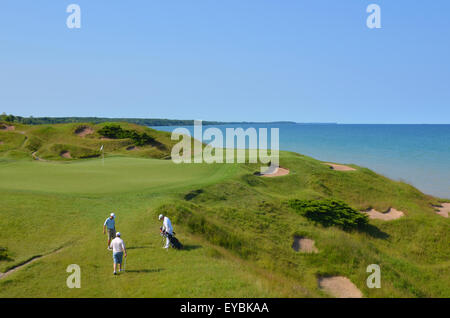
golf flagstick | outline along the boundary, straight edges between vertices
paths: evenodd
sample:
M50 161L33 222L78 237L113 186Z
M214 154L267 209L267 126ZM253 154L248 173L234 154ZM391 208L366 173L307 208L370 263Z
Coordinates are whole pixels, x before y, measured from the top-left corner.
M104 149L103 151L104 145L102 145L100 149L100 150L102 153L102 165L104 165Z

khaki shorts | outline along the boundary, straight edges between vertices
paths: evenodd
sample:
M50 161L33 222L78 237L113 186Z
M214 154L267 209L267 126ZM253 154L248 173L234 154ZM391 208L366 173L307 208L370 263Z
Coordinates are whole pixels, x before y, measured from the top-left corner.
M111 240L115 238L116 237L116 233L115 229L107 229L108 236L108 240Z

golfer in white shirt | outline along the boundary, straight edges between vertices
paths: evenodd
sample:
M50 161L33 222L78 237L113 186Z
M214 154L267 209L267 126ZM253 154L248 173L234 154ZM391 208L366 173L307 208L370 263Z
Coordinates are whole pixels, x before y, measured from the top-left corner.
M121 238L121 236L120 232L117 232L115 238L111 241L110 248L112 248L113 252L114 268L114 275L116 275L117 274L116 269L118 263L118 266L119 272L122 271L122 263L124 253L127 258L127 254L124 242Z
M164 231L170 235L173 235L173 228L170 220L168 217L161 214L159 216L159 221L163 220L163 231ZM170 243L169 236L167 236L166 239L166 244L164 248L168 249Z

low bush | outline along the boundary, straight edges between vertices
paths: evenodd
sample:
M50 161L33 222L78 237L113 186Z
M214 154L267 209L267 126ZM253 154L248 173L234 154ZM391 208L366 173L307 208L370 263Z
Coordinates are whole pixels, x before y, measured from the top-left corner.
M123 139L128 138L132 139L136 146L142 146L155 143L155 139L144 132L143 133L139 133L133 130L128 130L122 129L120 125L106 125L98 131L99 134L107 138L116 139Z
M368 224L368 217L352 208L344 202L342 201L332 199L312 200L300 200L297 199L289 201L289 205L295 210L314 222L319 223L326 227L335 225L340 227L345 230L360 229Z

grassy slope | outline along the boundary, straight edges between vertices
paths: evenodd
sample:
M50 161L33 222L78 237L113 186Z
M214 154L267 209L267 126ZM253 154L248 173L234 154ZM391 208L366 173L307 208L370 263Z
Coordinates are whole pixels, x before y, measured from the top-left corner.
M350 172L333 171L316 160L296 154L281 152L281 165L292 170L290 175L277 178L262 178L253 175L258 165L175 165L170 161L120 157L107 158L104 167L97 158L64 164L10 159L23 151L24 158L31 158L24 145L32 135L44 139L45 132L25 126L16 128L16 133L0 132L0 155L5 157L0 164L0 246L8 246L12 261L0 263L0 272L33 256L49 253L63 246L60 251L39 259L0 281L0 296L62 297L93 296L129 296L133 297L184 296L260 297L271 296L327 296L317 289L317 276L336 274L348 276L369 297L450 297L449 226L448 220L436 215L431 206L439 201L423 194L407 184L392 181L363 168ZM286 206L285 201L291 198L317 198L332 197L341 199L358 209L372 207L382 210L392 207L405 211L406 217L392 222L372 221L367 231L350 233L334 228L325 228L313 224ZM102 223L110 211L118 213L117 224L129 247L128 273L120 277L111 278L111 253L106 250L105 239L101 232ZM184 251L162 251L155 215L166 210L172 218L179 237L189 248ZM64 143L87 147L90 141L97 148L100 142L95 136L81 138L72 134L77 125L54 125L61 134L57 139L52 132L41 147L43 153L50 143ZM293 234L307 235L315 240L320 253L313 255L298 254L291 249ZM65 267L74 262L82 267L82 289L67 289ZM368 289L365 284L367 264L378 263L382 270L382 289ZM129 154L122 145L112 151ZM161 133L160 140L168 141L168 134ZM57 152L55 158L61 160Z
M157 131L153 129L128 123L120 123L122 128L145 132L157 141L160 145L149 145L130 151L126 149L134 144L131 139L120 139L114 140L104 139L96 132L109 123L93 124L83 124L77 123L73 124L39 125L35 126L18 124L14 124L15 129L12 131L4 131L0 130L0 141L4 141L0 146L0 157L11 158L32 158L31 154L34 152L37 157L48 160L69 161L72 159L61 158L61 153L69 150L74 160L86 157L97 157L101 155L99 148L104 145L105 152L137 157L165 158L169 156L171 147L175 142L170 140L170 134L166 132ZM83 137L76 134L76 131L81 127L90 127L94 132Z

